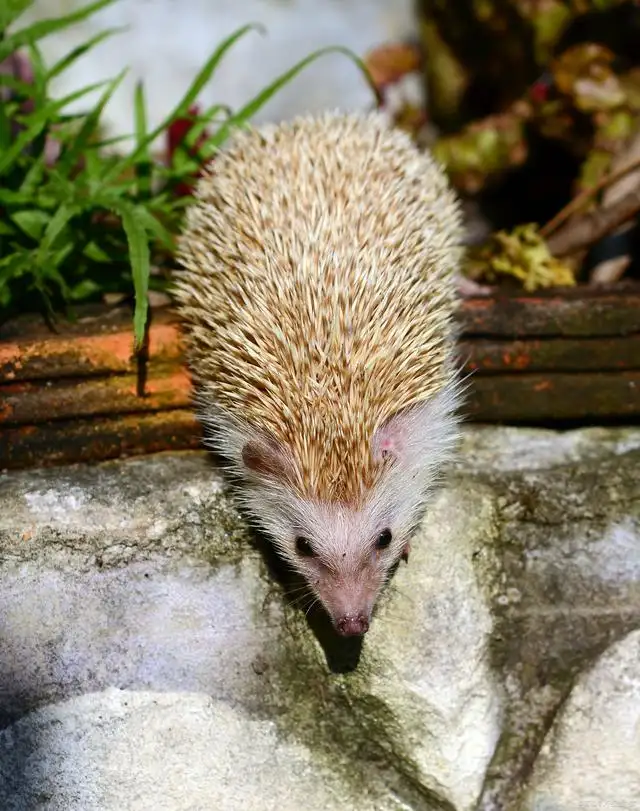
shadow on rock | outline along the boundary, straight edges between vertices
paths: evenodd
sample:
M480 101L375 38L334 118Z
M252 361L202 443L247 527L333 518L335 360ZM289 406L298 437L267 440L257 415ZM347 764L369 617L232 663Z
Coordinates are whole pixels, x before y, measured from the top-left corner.
M329 670L334 673L343 673L355 670L359 662L363 644L363 637L342 637L335 630L328 615L318 603L313 604L314 598L309 592L307 584L301 576L290 568L277 553L267 537L254 529L250 534L250 543L262 555L271 577L282 587L287 604L303 614L310 629L323 649Z
M0 687L0 807L5 811L27 811L18 798L29 796L29 775L37 775L37 764L41 760L42 742L31 725L22 725L16 730L10 727L38 704L37 697L31 695L27 686L21 683L20 675L9 667L6 659L2 664L2 673ZM48 801L52 797L41 794L37 800ZM0 640L0 648L6 652L9 646Z

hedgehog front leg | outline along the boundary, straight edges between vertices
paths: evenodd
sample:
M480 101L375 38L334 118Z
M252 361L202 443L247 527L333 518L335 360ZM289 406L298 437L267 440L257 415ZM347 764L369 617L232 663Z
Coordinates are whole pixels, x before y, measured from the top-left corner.
M460 296L464 298L486 296L490 295L493 291L492 287L487 285L483 285L459 273L458 273L455 280L457 289Z

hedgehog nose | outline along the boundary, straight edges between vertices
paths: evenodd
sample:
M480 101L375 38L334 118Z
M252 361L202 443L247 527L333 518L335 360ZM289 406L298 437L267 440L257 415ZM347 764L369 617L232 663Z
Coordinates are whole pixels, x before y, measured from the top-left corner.
M361 614L359 615L345 615L339 618L336 623L337 631L343 636L356 636L365 634L369 627L369 622L366 616Z

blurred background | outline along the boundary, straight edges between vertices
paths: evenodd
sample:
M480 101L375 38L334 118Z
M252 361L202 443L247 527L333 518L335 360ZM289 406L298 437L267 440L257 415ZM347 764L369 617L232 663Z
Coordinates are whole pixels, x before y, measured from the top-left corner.
M462 308L467 365L475 374L472 412L478 420L556 421L640 418L640 0L122 0L11 0L0 7L0 175L0 324L6 337L26 333L10 321L34 316L67 325L79 306L99 306L132 314L137 359L143 370L152 312L169 307L176 241L195 184L236 126L288 119L301 113L379 109L440 161L462 202L466 225L461 287L468 300ZM135 401L125 407L137 409L146 384L141 372ZM182 393L163 378L174 408ZM263 32L241 29L252 23L262 25ZM49 351L34 345L34 355Z
M612 213L613 224L587 221L577 228L574 214L608 210L640 182L640 136L640 4L633 0L328 0L121 0L38 42L46 62L51 65L106 29L120 29L50 81L48 91L57 98L115 76L126 66L129 71L100 116L100 130L106 138L131 134L135 125L133 101L136 83L143 80L149 128L159 125L184 96L202 66L223 39L250 22L262 24L265 33L251 32L230 49L196 98L200 113L218 102L236 110L294 64L322 47L344 45L364 60L382 97L381 106L422 145L432 147L464 200L470 245L482 245L494 231L516 229L510 246L494 239L483 253L470 256L466 276L483 282L520 280L527 289L573 285L578 280L600 285L638 277L636 207ZM334 52L315 61L283 85L252 117L253 122L275 121L328 108L365 109L376 105L371 89L351 61ZM84 6L84 0L34 0L13 27L23 27L34 20L61 16ZM67 111L81 113L98 100L101 88L67 106ZM160 136L154 140L154 154L161 155L167 140ZM623 175L617 183L609 182L616 173ZM563 210L575 197L575 209Z
M54 62L105 28L126 27L122 32L99 45L51 85L55 93L62 95L97 81L111 79L127 64L130 72L106 108L103 126L110 135L129 134L133 125L131 101L135 83L143 78L147 95L149 124L156 127L178 102L203 64L222 40L247 23L259 22L267 29L265 34L254 33L241 40L227 55L199 98L204 108L220 102L235 109L257 94L269 81L318 48L338 44L346 46L361 56L382 43L401 41L417 36L417 13L414 0L123 0L92 15L88 20L44 39L40 45L47 61ZM358 109L371 104L371 92L356 69L340 55L329 55L300 74L293 82L282 88L254 118L255 122L286 118L302 111L316 111L329 107ZM35 19L62 15L85 5L85 0L38 0L20 19L20 27ZM75 109L86 109L90 96L78 102Z

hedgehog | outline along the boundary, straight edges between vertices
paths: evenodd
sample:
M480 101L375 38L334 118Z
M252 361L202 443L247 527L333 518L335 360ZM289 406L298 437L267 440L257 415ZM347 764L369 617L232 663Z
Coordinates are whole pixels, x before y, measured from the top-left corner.
M411 542L457 445L461 389L456 353L455 315L463 236L460 204L441 166L381 113L326 113L236 130L197 183L178 244L178 265L173 290L205 441L225 462L233 476L241 505L283 558L303 578L315 602L320 601L340 636L361 636L368 630L379 595L402 559L408 561Z

